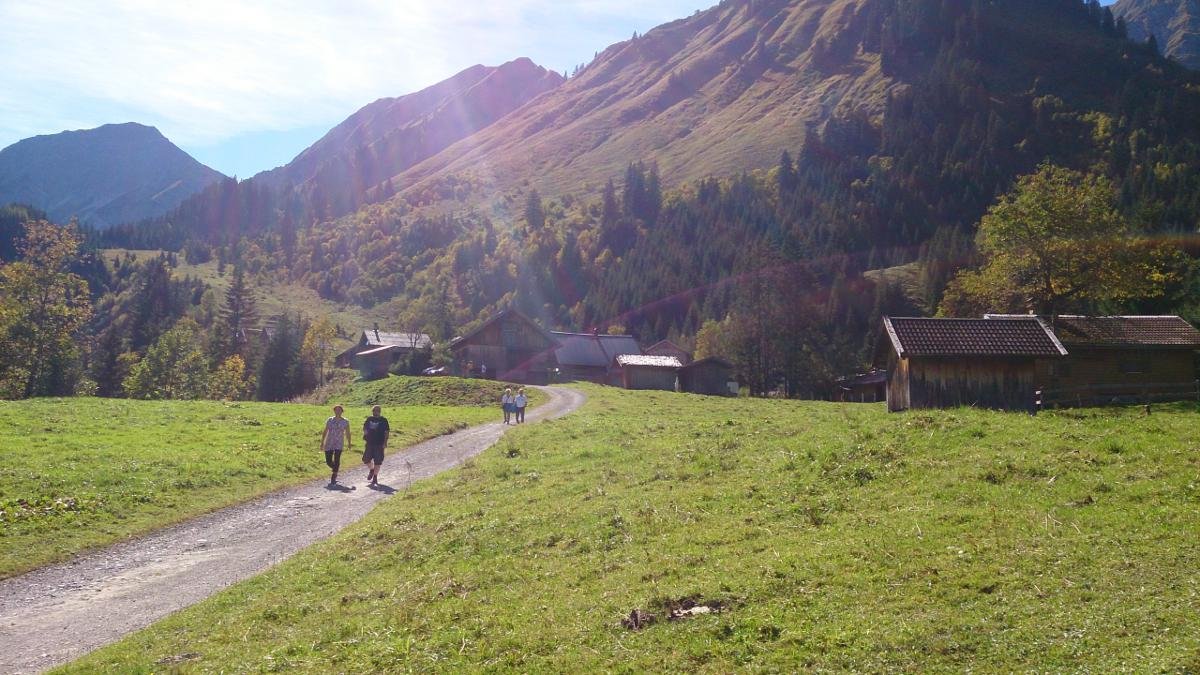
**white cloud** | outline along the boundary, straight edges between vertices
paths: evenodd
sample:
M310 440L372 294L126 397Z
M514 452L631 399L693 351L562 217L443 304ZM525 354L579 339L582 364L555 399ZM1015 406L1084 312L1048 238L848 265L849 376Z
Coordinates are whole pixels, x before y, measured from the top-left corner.
M204 145L247 132L291 129L340 120L358 107L378 97L400 95L434 83L474 63L497 63L525 55L550 67L567 68L629 33L622 26L643 27L688 14L706 0L675 0L655 3L653 9L632 0L523 0L449 3L432 0L366 0L357 2L212 0L112 0L106 1L0 0L0 112L0 147L27 135L129 120L155 124L177 143Z

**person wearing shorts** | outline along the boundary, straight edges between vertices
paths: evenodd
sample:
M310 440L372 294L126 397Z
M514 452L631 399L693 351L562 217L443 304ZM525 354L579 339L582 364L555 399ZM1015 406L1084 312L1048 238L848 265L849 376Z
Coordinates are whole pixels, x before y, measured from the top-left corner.
M321 449L324 451L327 465L332 470L330 484L336 484L342 451L350 449L351 445L350 441L349 422L343 415L344 409L340 404L333 407L334 415L326 420L321 442Z
M388 420L381 415L381 406L373 406L372 415L364 421L363 430L363 439L365 443L365 451L363 457L363 463L369 468L368 479L368 484L372 486L378 485L378 476L379 470L384 460L385 451L390 435L390 426Z

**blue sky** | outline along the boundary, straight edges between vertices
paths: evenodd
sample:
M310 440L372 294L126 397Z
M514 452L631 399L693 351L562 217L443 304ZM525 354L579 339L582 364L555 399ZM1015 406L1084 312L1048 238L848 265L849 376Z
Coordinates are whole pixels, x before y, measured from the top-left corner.
M401 95L426 87L478 62L494 66L522 55L559 72L590 60L595 52L639 32L714 4L715 0L510 0L458 2L431 0L211 0L0 0L0 148L28 136L130 121L153 125L199 160L226 174L246 177L284 163L360 107L378 98Z

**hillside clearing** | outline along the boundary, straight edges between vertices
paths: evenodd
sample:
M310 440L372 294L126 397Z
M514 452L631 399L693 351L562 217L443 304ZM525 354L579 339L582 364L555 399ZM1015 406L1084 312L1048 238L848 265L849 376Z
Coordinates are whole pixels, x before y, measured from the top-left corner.
M328 474L318 447L323 420L330 414L327 407L280 404L156 401L80 398L0 402L0 571L2 579L93 547L105 545L284 487ZM385 409L396 433L392 445L397 447L495 418L493 413L478 408L425 406ZM358 424L370 412L362 407L347 409L347 417Z
M488 407L499 410L499 401L506 387L516 389L519 385L489 380L469 379L453 377L423 377L391 376L383 379L372 381L353 381L327 395L327 402L361 406L378 405L427 405L431 404ZM530 387L527 391L532 407L546 401L546 394Z
M1135 408L1025 415L966 410L886 415L884 407L696 397L586 387L590 402L574 416L516 431L464 468L414 487L408 495L384 503L359 524L274 569L76 663L68 672L151 670L170 663L201 672L232 670L370 671L491 669L516 671L805 669L906 670L1108 670L1185 671L1200 666L1196 532L1200 530L1200 418L1193 404L1160 409L1148 417Z

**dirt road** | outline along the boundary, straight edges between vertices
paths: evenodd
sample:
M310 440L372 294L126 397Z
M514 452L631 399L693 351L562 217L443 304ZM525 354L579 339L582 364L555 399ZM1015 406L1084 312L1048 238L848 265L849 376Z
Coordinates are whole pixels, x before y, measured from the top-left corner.
M205 598L230 585L254 575L360 519L391 492L454 467L492 446L507 428L499 422L471 428L391 453L379 477L384 489L368 489L364 483L365 471L346 456L344 477L358 485L354 491L329 490L324 481L286 490L68 561L0 582L0 673L36 673L67 662ZM530 422L562 416L577 409L584 401L582 393L564 388L544 388L551 400L529 411Z

